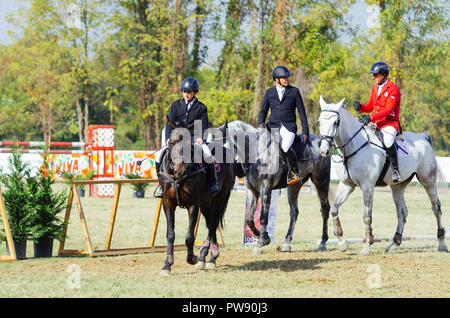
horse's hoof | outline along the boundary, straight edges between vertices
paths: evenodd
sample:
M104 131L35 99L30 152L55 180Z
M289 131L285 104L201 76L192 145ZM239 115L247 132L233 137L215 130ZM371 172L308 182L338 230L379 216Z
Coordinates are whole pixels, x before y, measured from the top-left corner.
M195 268L200 270L205 269L205 262L203 261L198 261L196 265L195 263Z
M339 240L337 244L338 249L342 252L344 252L348 250L349 246L349 244L347 240L343 239L341 240Z
M317 251L327 251L327 247L326 244L320 243L317 249Z
M171 272L171 270L167 270L163 269L162 271L161 269L160 276L161 277L169 277Z
M253 255L257 255L262 254L263 250L262 247L255 247L254 249L253 247L252 253Z
M207 262L206 265L205 269L216 269L216 264L212 262Z
M284 252L291 252L291 245L289 244L283 244L281 248L281 251Z
M360 252L359 254L362 256L368 256L370 253L370 248L368 247L364 247Z
M394 242L391 243L391 244L386 247L385 252L386 253L395 253L397 251L399 246Z
M187 263L192 264L190 265L194 265L198 263L198 257L194 255L192 258L187 258Z
M438 246L438 252L448 252L448 249L446 243L442 240L443 241L439 241Z

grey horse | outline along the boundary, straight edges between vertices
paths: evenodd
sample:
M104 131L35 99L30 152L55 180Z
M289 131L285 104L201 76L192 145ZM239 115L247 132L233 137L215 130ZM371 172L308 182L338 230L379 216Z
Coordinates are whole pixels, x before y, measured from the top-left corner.
M272 190L276 189L287 188L288 201L290 206L290 223L281 251L286 252L291 251L291 244L295 225L299 213L298 204L298 197L300 189L310 178L316 189L320 201L323 224L321 241L317 250L326 250L326 243L328 239L328 222L330 206L329 202L330 189L330 177L331 159L321 156L319 150L319 140L315 135L310 135L311 143L303 147L298 162L301 182L287 186L288 163L280 150L278 130L271 130L256 128L242 121L236 120L225 124L217 128L208 128L208 141L213 143L225 140L225 147L232 150L236 157L236 164L245 178L245 184L248 189L246 197L248 209L246 223L258 239L257 245L252 252L256 254L262 253L262 247L271 243L267 230L269 209ZM254 221L254 215L259 197L261 200L260 231L256 227Z

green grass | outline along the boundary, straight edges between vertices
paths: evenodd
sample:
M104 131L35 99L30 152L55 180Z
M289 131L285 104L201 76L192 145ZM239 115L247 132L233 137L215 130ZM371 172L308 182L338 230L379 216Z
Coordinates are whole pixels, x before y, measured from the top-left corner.
M185 261L186 251L176 251L171 277L165 278L159 276L165 257L165 253L154 253L92 258L88 256L66 257L53 257L49 259L34 259L32 242L28 241L27 260L0 264L0 297L258 297L262 295L266 297L450 297L449 253L437 253L437 241L404 241L397 254L385 254L384 249L389 242L374 243L369 257L360 256L361 243L351 244L349 250L343 253L330 244L327 252L316 252L317 242L321 235L322 221L319 210L319 204L315 193L302 192L299 198L300 213L294 233L293 249L292 253L279 253L275 243L265 247L263 255L252 255L250 247L241 247L245 196L243 192L234 191L231 197L225 218L223 233L225 245L217 262L218 269L210 271L199 271ZM145 199L133 199L131 187L123 186L112 243L112 248L148 245L155 215L156 200L152 198L153 188L147 189ZM409 211L404 235L436 235L436 223L428 198L422 187L409 187L405 196ZM82 202L94 249L104 249L107 235L113 199L85 197ZM374 236L393 236L397 223L395 209L389 188L380 188L375 193L373 217ZM362 237L365 231L362 215L362 192L356 189L339 211L345 237ZM72 211L66 245L68 249L86 248L75 204ZM285 191L280 198L276 230L276 239L279 246L283 241L289 220L288 204ZM187 227L187 211L178 208L176 218L176 243L184 243ZM440 187L439 192L444 216L443 221L446 227L450 222L450 189ZM369 288L367 281L371 274L367 269L374 264L380 269L381 283L380 288ZM162 212L155 244L165 245L166 221ZM201 219L197 239L204 239L206 235L205 223ZM330 239L334 239L332 221L328 225ZM80 284L79 288L70 283L78 276ZM5 255L5 242L0 245L0 255ZM54 243L54 256L58 249L58 242ZM67 272L74 267L80 272Z

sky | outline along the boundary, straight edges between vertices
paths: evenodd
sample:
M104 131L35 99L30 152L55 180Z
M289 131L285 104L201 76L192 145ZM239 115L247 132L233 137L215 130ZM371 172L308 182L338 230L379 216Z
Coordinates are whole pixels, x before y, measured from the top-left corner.
M370 7L367 7L364 0L358 0L352 7L346 18L347 22L350 20L352 25L358 27L363 30L372 24L376 15L371 9ZM19 3L22 3L26 0L0 0L0 44L7 44L11 42L11 39L8 33L8 30L14 30L14 27L9 24L5 21L5 16L14 12L20 7ZM220 53L223 43L211 40L208 40L206 44L209 49L208 52L208 56L206 59L207 64L214 60ZM350 40L345 34L341 35L341 40L346 41Z

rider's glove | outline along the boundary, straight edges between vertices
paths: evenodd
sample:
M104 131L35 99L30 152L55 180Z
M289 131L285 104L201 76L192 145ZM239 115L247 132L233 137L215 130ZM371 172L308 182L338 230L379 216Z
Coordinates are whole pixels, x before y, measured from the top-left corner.
M354 102L354 107L356 111L360 111L361 107L361 103L357 101Z

